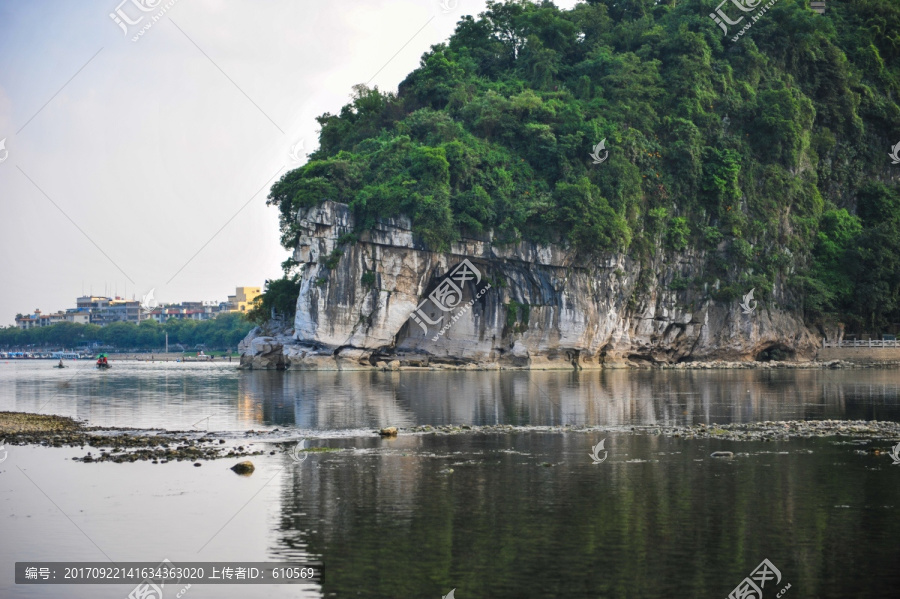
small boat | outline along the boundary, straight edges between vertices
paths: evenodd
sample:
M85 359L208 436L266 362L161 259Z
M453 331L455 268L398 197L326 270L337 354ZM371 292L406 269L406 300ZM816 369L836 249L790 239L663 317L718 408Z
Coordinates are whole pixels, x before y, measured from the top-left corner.
M105 353L99 355L96 363L96 367L102 370L111 368L111 366L108 362L108 357Z

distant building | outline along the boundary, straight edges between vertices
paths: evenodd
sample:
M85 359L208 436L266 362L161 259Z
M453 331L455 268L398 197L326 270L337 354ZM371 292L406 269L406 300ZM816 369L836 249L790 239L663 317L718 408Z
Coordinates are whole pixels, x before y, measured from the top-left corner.
M824 14L826 9L826 2L823 0L818 1L812 0L810 3L810 8L819 14Z
M173 319L207 320L215 318L220 313L219 304L203 302L182 302L181 304L164 306L154 309L145 315L159 323L165 323L168 319Z
M39 309L35 309L34 314L24 315L18 315L15 320L18 328L25 330L47 326L49 326L63 322L76 322L83 323L87 322L85 314L83 319L67 312L58 312L50 314L43 314Z
M90 310L108 307L111 298L100 296L83 296L76 299L76 306L78 310Z
M100 296L84 296L76 299L76 308L49 314L43 314L40 310L36 309L33 314L17 316L15 320L18 328L25 330L37 327L49 326L63 322L104 325L114 322L131 322L137 324L141 319L141 310L139 302L118 297L112 298Z
M245 313L253 307L255 298L261 295L262 292L261 287L236 287L236 295L229 295L227 303L227 311L232 312L243 312Z
M33 328L40 327L40 310L35 309L34 313L29 315L17 315L15 319L16 325L19 329L26 330Z
M72 322L79 324L90 324L90 312L82 310L74 309L68 309L66 312L66 320Z
M101 296L83 296L76 299L77 312L89 312L91 324L96 324L101 326L115 322L131 322L137 324L141 319L141 311L140 302L136 300L129 300L117 296L113 298Z
M204 301L192 301L161 306L148 310L142 307L139 301L117 297L96 296L90 295L76 298L76 307L50 314L43 314L37 309L31 314L15 316L16 327L24 330L65 322L84 324L94 324L102 326L116 322L130 322L138 325L142 320L152 319L162 324L170 319L209 320L224 312L246 312L253 306L253 300L261 294L261 287L238 287L234 296L228 296L228 302Z

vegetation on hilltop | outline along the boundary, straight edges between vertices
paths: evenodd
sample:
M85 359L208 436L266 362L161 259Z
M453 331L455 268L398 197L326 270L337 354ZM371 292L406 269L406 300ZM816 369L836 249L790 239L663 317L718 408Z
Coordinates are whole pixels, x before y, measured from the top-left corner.
M527 239L569 244L584 255L623 250L643 260L659 251L704 250L709 258L701 277L679 281L680 288L709 289L714 299L730 300L754 286L765 299L779 279L790 285L812 323L836 317L853 329L877 331L900 321L900 190L887 153L900 136L900 5L894 0L831 0L823 17L809 10L807 0L779 0L736 42L709 18L716 1L591 0L564 11L549 2L492 2L479 17L463 16L448 42L433 46L394 94L356 85L351 101L339 113L320 116L320 146L307 164L286 174L272 187L268 202L280 209L283 245L294 249L296 211L328 199L350 204L364 229L381 216L408 214L423 241L438 250L460 235L492 229L499 242ZM609 155L601 165L593 164L588 152L604 138Z

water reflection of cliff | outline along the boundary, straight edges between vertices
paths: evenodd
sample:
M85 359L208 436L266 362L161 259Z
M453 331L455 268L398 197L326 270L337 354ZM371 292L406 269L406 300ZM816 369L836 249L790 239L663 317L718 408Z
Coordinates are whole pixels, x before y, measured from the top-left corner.
M587 425L592 426L674 425L796 419L846 418L857 419L900 419L900 372L893 370L839 372L815 370L772 371L750 370L701 372L695 371L613 371L589 372L248 372L240 379L238 408L244 424L293 425L303 429L348 429L429 424Z
M272 560L304 560L311 554L322 563L322 594L331 597L437 597L456 587L459 597L634 597L665 598L726 596L764 557L774 561L792 587L791 597L891 597L900 582L894 544L900 532L900 520L894 516L895 489L881 480L892 473L851 462L852 450L823 440L791 441L789 455L754 453L772 445L747 443L741 447L756 454L729 462L710 460L705 442L623 433L608 433L609 462L593 467L587 454L594 436L582 434L549 434L532 431L506 435L401 437L395 440L354 439L352 445L380 450L315 455L299 466L286 461L286 477L270 550ZM649 461L627 464L633 457Z

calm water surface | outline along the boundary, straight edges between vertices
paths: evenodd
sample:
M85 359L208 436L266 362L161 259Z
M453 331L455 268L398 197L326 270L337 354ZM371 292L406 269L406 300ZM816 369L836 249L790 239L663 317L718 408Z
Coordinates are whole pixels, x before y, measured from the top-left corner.
M726 597L765 557L779 568L783 580L764 589L767 599L789 584L785 597L895 597L900 595L900 471L887 456L860 455L860 446L835 438L759 443L689 440L632 433L631 426L826 418L900 420L900 370L505 372L328 373L320 372L238 372L233 365L117 362L109 372L97 372L85 361L60 372L44 361L0 363L0 409L69 415L94 425L216 432L231 444L241 443L246 431L276 432L267 436L281 441L306 437L309 444L343 449L293 463L283 445L253 442L277 453L252 458L258 469L250 478L233 475L229 460L207 462L199 469L188 463L81 464L67 459L87 450L9 446L0 470L0 597L126 598L132 586L14 586L11 566L16 560L143 561L312 561L321 566L321 584L301 586L192 586L183 597L441 597L455 587L457 599L539 597ZM513 424L508 434L408 435L384 441L371 433L376 427L453 424ZM566 424L596 426L603 430L562 433L541 428ZM608 460L594 466L588 453L604 437ZM731 461L713 460L708 453L722 448L741 453ZM173 598L182 587L165 589Z

